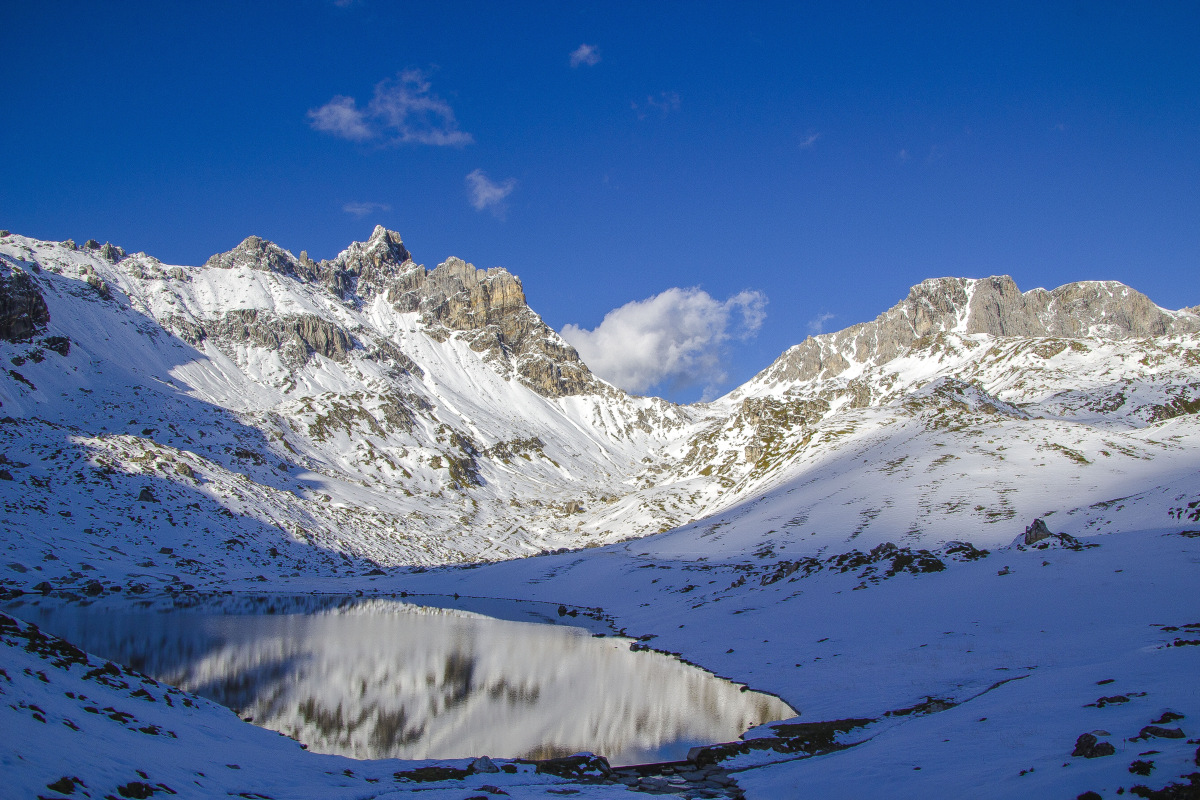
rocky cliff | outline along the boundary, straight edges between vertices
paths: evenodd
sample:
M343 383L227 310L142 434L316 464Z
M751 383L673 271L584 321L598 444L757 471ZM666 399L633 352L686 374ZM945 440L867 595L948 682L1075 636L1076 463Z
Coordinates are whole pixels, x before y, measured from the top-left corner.
M754 382L792 383L835 377L849 370L851 363L883 365L940 333L983 334L1000 337L1094 338L1111 341L1200 331L1200 316L1191 310L1169 311L1159 308L1146 296L1122 284L1110 281L1091 281L1068 284L1049 291L1039 288L1022 293L1010 276L995 276L983 279L943 278L927 280L912 288L905 299L870 322L855 325L838 332L811 337L785 352L777 361L757 376Z

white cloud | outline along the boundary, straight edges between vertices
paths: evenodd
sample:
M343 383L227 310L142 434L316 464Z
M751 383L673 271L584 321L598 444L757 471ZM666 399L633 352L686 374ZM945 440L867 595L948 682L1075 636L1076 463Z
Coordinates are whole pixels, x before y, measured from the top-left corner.
M311 126L316 130L354 141L362 141L378 135L368 126L366 117L362 111L358 109L353 98L339 95L320 108L309 110L308 115Z
M481 169L476 169L465 177L472 206L477 210L490 210L497 218L502 218L506 208L504 201L516 187L517 180L510 178L500 183L492 182Z
M390 205L382 203L368 202L348 202L343 207L343 211L360 218L379 211L382 212L390 211Z
M570 54L570 67L577 68L582 65L594 66L599 63L601 59L598 48L594 45L582 44Z
M661 92L656 96L648 96L642 105L631 101L631 108L636 112L639 119L646 119L647 109L658 111L665 117L668 113L678 110L681 106L681 97L677 92Z
M569 324L563 327L562 336L577 349L585 363L600 377L628 391L641 392L666 381L675 389L704 385L706 397L726 380L725 361L728 343L735 339L745 340L755 336L765 318L766 296L758 291L743 291L722 302L698 288L672 288L645 300L631 302L606 314L600 325L591 331Z
M431 84L421 70L410 69L400 73L396 78L382 81L376 85L374 95L366 107L360 110L354 98L338 95L321 107L307 111L310 124L316 130L354 141L380 139L392 144L414 143L438 146L461 146L474 142L472 135L460 130L453 110L447 102L430 92Z
M815 336L823 332L824 324L836 316L831 313L823 313L808 321L807 326L809 334Z
M822 134L819 133L811 133L799 143L799 149L811 149L815 144Z

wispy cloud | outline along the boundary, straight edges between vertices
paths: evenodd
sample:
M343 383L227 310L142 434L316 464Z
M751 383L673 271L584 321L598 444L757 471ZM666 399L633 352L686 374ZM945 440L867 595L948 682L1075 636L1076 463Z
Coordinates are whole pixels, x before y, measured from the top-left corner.
M596 46L587 44L582 44L570 54L570 67L577 68L583 65L593 66L599 63L601 59L599 50Z
M804 150L811 149L822 135L819 133L811 133L799 142L799 148Z
M377 133L368 124L366 116L362 110L358 109L354 98L338 95L323 106L309 110L308 115L311 127L319 131L354 141L361 141L375 137Z
M907 162L911 157L907 149L903 148L897 153L897 159L902 162Z
M824 324L836 316L831 313L822 313L807 322L808 333L813 336L821 334L824 329Z
M681 106L681 98L678 93L672 91L668 92L660 92L657 96L649 95L643 103L631 102L631 108L637 115L639 119L645 119L649 111L657 111L664 117L671 112L678 110Z
M569 324L563 327L562 336L579 351L581 357L596 374L615 385L632 392L641 392L666 382L674 389L703 385L706 398L728 378L725 367L730 341L753 338L763 324L767 299L761 292L746 290L721 302L699 288L672 288L645 300L631 302L606 314L600 325L591 331Z
M472 135L460 130L453 110L447 102L431 92L431 85L424 72L414 69L402 71L396 78L382 81L376 85L373 97L365 108L359 108L354 98L342 95L336 96L324 105L308 111L309 124L316 130L353 141L379 140L391 144L411 143L438 146L462 146L474 142Z
M343 211L360 218L378 212L385 212L391 209L390 205L382 203L370 202L350 202L343 205Z
M505 199L516 189L517 181L511 178L499 183L491 181L481 169L477 169L465 176L471 205L477 210L488 210L495 216L502 219L506 211Z

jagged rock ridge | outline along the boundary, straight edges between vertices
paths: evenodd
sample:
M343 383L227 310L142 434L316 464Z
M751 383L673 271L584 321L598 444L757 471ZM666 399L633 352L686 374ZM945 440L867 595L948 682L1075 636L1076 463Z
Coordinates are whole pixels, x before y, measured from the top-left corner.
M852 362L882 364L903 354L926 338L951 332L963 335L984 334L1001 337L1128 339L1200 331L1200 315L1186 309L1174 313L1157 307L1147 296L1114 281L1071 283L1050 291L1040 288L1021 293L1010 276L997 276L983 279L943 278L928 280L912 288L904 300L871 322L857 324L838 332L811 337L792 348L754 380L759 381L794 382L834 377L849 369Z
M209 258L206 267L229 269L243 267L269 271L324 287L355 308L381 297L399 313L419 312L430 336L441 338L460 333L475 351L484 353L497 368L514 375L546 397L557 397L604 390L580 359L576 351L543 322L528 306L519 279L503 268L480 270L459 258L450 258L431 271L415 263L398 234L378 225L366 243L355 243L333 259L314 262L303 251L299 258L274 244L251 235L233 250ZM316 345L297 327L320 327L311 321L286 324L311 351L323 352L326 342L334 341L333 352L340 352L349 337L343 332L318 330ZM257 343L279 341L280 332L247 328L247 336Z

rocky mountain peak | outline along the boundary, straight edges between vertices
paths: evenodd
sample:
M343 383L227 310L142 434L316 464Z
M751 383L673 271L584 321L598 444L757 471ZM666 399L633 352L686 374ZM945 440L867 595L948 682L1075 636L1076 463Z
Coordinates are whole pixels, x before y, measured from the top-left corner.
M503 268L480 269L458 257L450 257L431 271L415 263L398 233L377 225L366 242L355 242L333 259L314 262L303 251L299 258L272 243L252 235L232 250L211 257L204 266L227 269L241 267L270 271L323 287L353 307L381 297L400 313L418 312L429 335L440 340L459 334L500 373L514 376L543 395L556 397L603 390L604 385L591 374L576 352L528 306L520 280Z
M404 245L399 233L387 229L381 225L377 225L366 243L366 251L378 265L384 261L389 261L395 265L399 265L411 260L411 255Z
M404 245L400 234L377 225L366 242L355 242L335 258L311 265L310 270L314 278L345 300L368 300L380 294L402 292L415 287L424 277L425 269L413 262L411 255Z
M1009 275L979 279L945 278L929 279L911 288L905 299L872 321L808 339L788 351L756 379L777 382L809 381L841 375L855 362L862 364L882 364L906 353L924 339L941 333L984 334L999 337L1096 338L1108 340L1121 340L1200 331L1200 316L1193 310L1170 311L1160 308L1144 295L1116 281L1089 281L1066 284L1053 290L1035 289L1022 293Z
M232 250L211 256L205 263L204 267L227 269L246 267L253 269L275 272L280 274L296 276L299 262L290 252L269 241L253 235L248 237Z
M1172 312L1159 308L1145 295L1117 281L1086 281L1067 284L1050 291L1036 288L1022 294L1010 276L998 276L974 281L965 332L1009 336L1057 337L1070 338L1093 337L1116 340L1134 337L1139 338L1200 330L1200 319L1188 311Z

